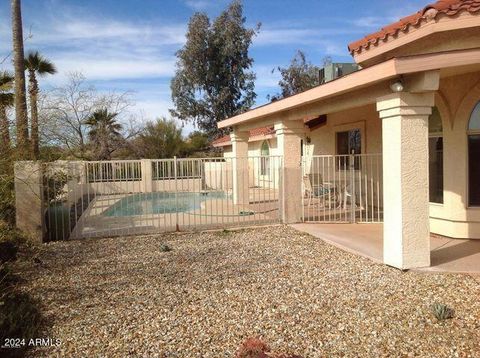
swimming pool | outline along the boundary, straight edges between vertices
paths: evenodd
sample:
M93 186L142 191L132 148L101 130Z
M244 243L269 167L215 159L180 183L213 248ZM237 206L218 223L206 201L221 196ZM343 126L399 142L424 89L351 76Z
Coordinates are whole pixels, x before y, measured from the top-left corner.
M227 199L228 195L224 192L219 191L215 192L199 192L171 193L165 192L143 193L135 194L124 197L106 210L102 215L110 217L120 217L141 215L162 214L181 212L185 212L200 209L201 203L208 200L221 199Z

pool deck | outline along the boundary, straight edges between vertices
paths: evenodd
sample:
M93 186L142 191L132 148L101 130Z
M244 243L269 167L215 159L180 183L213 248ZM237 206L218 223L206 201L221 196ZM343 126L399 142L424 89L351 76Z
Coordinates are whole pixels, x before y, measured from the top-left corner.
M250 195L250 205L234 205L232 199L213 199L200 202L200 208L191 211L141 215L119 216L108 216L104 213L122 199L139 193L104 195L94 198L89 206L79 219L71 235L72 238L129 235L165 232L199 230L240 226L276 223L280 221L279 210L278 193L269 189L251 188Z

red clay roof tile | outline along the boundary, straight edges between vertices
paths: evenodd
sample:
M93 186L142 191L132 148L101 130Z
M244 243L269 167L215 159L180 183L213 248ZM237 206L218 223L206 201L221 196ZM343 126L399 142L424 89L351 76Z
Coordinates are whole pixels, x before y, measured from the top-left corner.
M379 43L379 41L386 40L392 36L397 36L400 31L404 32L408 32L411 27L419 27L424 23L442 14L449 16L454 16L463 11L467 11L473 14L480 11L480 0L441 0L428 5L420 11L416 13L401 19L394 23L386 26L379 31L368 35L357 41L350 43L348 47L352 55Z

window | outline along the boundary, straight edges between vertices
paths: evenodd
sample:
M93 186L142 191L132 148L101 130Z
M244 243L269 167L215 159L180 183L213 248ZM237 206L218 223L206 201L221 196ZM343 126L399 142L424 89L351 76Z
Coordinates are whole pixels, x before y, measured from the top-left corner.
M429 202L443 204L443 132L442 119L437 107L433 107L431 116L429 118L429 193Z
M470 118L468 128L468 184L469 182L468 196L469 206L480 206L480 102L478 102L473 111Z
M260 174L264 176L268 175L269 169L269 154L270 156L269 150L269 146L267 141L262 142L261 151L261 163Z
M361 154L361 133L360 129L354 129L349 131L339 132L336 133L336 139L337 155L345 155L345 157L339 157L338 169L348 169L350 164L349 162L350 158L346 155L355 154ZM354 167L357 171L359 168L360 161L356 160L354 164Z

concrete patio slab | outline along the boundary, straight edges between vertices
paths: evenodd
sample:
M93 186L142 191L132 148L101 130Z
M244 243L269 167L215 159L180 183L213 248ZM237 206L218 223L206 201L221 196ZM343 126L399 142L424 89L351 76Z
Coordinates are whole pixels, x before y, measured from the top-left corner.
M326 242L349 252L363 256L379 263L383 263L383 224L326 224L302 223L290 225L295 229L304 232L321 239ZM471 273L480 275L480 240L467 240L453 239L436 236L431 236L431 266L426 268L414 269L419 271L434 272Z

